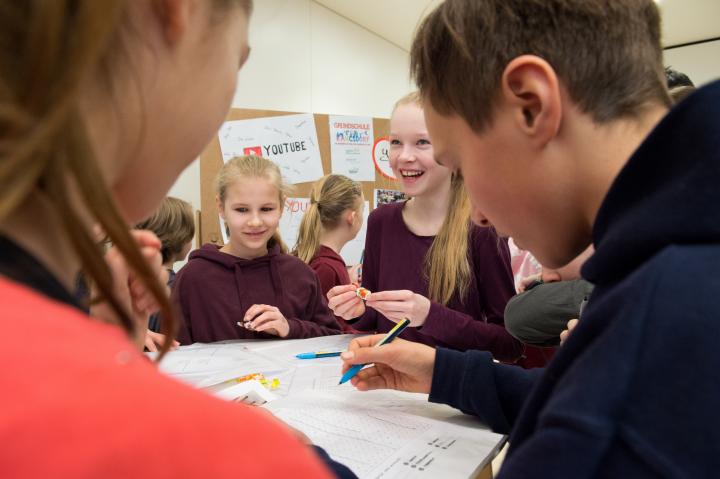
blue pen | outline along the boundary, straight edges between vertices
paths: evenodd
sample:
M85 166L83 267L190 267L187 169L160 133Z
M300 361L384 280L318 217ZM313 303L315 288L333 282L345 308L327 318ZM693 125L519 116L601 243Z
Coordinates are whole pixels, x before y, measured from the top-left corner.
M379 341L374 347L378 347L392 342L396 337L400 335L405 328L410 324L410 319L405 318L399 322L388 332L386 336ZM356 364L346 371L340 380L339 384L342 384L353 378L366 364Z
M301 359L310 359L330 357L335 357L340 356L341 352L311 352L307 353L301 353L296 355L296 358Z

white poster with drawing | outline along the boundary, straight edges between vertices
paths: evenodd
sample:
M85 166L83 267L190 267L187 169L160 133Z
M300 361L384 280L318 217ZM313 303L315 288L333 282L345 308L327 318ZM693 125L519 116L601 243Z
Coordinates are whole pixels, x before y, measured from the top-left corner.
M290 250L296 243L302 218L309 207L309 198L287 198L284 206L284 210L279 225L280 235ZM355 239L347 243L340 252L347 266L351 266L360 262L365 243L366 227L369 211L369 202L365 200L363 219L363 226Z
M218 133L224 163L236 156L251 155L261 156L271 160L279 166L285 180L292 184L315 181L324 175L313 114L299 114L244 120L226 121Z
M229 234L227 226L222 217L222 216L219 215L220 228L223 241L224 245L229 243Z
M286 199L283 212L279 224L279 229L281 237L290 250L292 250L297 240L300 225L302 218L307 210L310 202L309 198L295 198L291 197Z
M331 152L332 173L345 175L356 181L375 181L374 165L372 157L374 140L372 117L329 115L329 129Z

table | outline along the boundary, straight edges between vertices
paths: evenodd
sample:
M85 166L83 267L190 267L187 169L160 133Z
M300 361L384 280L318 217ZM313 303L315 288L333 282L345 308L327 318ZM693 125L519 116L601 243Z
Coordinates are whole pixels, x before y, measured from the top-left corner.
M391 391L358 392L348 383L338 387L341 361L338 357L307 360L296 359L295 355L303 352L344 350L354 335L339 335L297 340L244 340L186 346L168 354L159 366L161 370L190 384L227 399L237 397L233 391L240 389L246 401L260 403L280 419L303 432L336 460L348 466L360 477L407 478L419 477L472 478L486 479L492 477L491 462L505 443L505 437L491 432L482 426L476 419L448 406L429 403L426 395ZM262 373L267 379L279 379L279 387L269 392L258 383L248 382L239 383L234 379L251 373Z

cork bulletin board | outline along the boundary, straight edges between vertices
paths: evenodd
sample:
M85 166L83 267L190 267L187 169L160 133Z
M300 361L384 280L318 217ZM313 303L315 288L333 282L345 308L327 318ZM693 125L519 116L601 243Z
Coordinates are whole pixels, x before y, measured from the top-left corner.
M200 156L201 208L199 227L200 244L211 243L222 244L222 239L218 217L213 184L216 175L223 163L219 140L217 135ZM331 157L329 114L313 114L324 174L331 174ZM375 169L375 181L369 182L362 182L364 196L372 209L374 189L387 189L396 190L400 188L398 182L384 176ZM225 120L241 120L270 117L296 114L296 112L246 109L232 109ZM376 139L389 134L389 120L382 118L373 118L373 132ZM308 198L313 182L293 184L293 197Z

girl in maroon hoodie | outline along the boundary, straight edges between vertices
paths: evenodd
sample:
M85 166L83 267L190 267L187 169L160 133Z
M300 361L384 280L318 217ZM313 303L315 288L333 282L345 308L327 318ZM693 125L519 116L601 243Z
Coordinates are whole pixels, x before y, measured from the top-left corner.
M412 321L401 337L426 344L461 350L476 349L490 351L497 360L512 363L523 354L523 345L508 333L504 326L504 307L514 292L508 247L492 230L471 225L470 206L460 175L436 163L419 96L414 92L399 100L393 110L390 122L390 164L410 201L379 206L369 215L363 269L362 285L372 291L366 302L358 298L352 286L337 286L328 293L329 303L335 314L349 321L356 330L383 333L389 331L403 317Z
M172 293L172 299L180 308L183 319L178 337L181 344L248 338L303 338L340 333L340 327L327 306L317 277L310 268L299 259L288 254L277 230L287 190L278 167L269 160L254 156L233 158L222 167L216 180L217 207L229 231L229 243L221 247L209 243L191 254L187 265L178 273Z
M352 284L345 262L339 253L346 243L355 238L362 227L363 219L364 199L360 183L342 175L330 174L320 179L313 186L311 193L310 204L302 220L297 241L293 253L310 266L318 276L323 296L334 286ZM337 317L344 333L352 333L357 332L347 324L344 319Z

